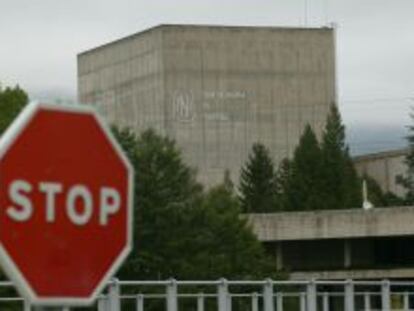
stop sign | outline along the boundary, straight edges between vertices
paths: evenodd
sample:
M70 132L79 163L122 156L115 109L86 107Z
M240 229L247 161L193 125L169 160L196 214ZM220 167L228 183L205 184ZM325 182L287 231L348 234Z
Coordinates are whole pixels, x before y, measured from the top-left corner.
M87 304L91 303L128 254L132 243L132 195L133 171L127 159L103 122L91 109L84 107L67 107L43 104L30 104L19 116L9 129L0 139L0 261L4 271L15 283L20 293L36 304Z

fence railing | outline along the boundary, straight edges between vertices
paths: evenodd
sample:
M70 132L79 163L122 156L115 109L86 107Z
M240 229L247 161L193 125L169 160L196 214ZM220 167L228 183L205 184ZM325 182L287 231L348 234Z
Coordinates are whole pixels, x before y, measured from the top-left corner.
M347 311L362 310L381 310L385 311L398 310L414 310L414 286L414 282L400 282L384 280L380 281L356 281L352 280L340 281L324 281L320 280L302 281L278 281L269 279L250 281L238 281L222 279L214 281L181 281L172 279L163 281L125 281L113 280L109 286L106 294L101 296L98 302L98 311L117 311L130 310L143 311L154 308L154 301L158 300L157 310L162 309L168 311L188 310L205 311L207 306L209 310L226 311L296 311L322 311L343 310Z
M363 310L367 311L381 310L385 311L398 310L414 310L414 281L356 281L352 280L340 281L324 281L320 280L302 281L259 280L243 281L221 279L212 281L182 281L173 279L161 281L125 281L114 279L108 285L91 310L106 311L152 311L156 310L175 311L291 311L325 311L342 310L346 311ZM0 289L4 289L0 296L0 310L8 310L12 304L14 310L19 309L25 311L39 310L17 295L6 294L14 289L12 282L0 282ZM75 310L66 307L64 310ZM3 291L9 287L10 291Z

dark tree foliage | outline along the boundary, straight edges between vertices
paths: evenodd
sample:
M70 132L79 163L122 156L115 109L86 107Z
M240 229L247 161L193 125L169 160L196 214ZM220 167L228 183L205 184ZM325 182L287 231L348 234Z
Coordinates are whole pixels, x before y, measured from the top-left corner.
M322 161L321 150L316 137L310 125L307 125L302 136L301 136L299 144L295 150L293 158L290 167L289 181L286 191L286 200L287 204L286 209L294 211L305 210L312 210L321 209L321 206L324 206L325 199L323 195L323 183L321 179Z
M361 179L358 175L351 157L349 154L348 150L346 150L344 168L345 172L344 177L344 187L343 185L344 197L343 208L349 209L350 208L358 208L362 206L362 183Z
M4 132L28 102L28 97L25 91L18 86L13 88L7 87L3 89L0 86L0 136Z
M158 135L152 130L145 131L138 137L128 130L113 129L115 134L135 168L135 217L134 224L135 248L118 275L122 278L147 279L164 279L172 277L179 279L209 279L223 277L238 278L259 276L269 272L270 262L264 253L261 246L243 219L240 218L238 200L226 184L205 193L195 179L195 172L183 163L180 153L172 140Z
M279 206L277 203L277 194L276 175L274 165L267 148L262 143L255 143L253 146L247 162L241 170L240 183L239 189L240 193L240 199L242 211L246 213L252 213L273 212L278 210Z
M291 179L291 171L292 173L291 167L292 163L291 162L288 158L284 158L280 163L276 172L276 177L277 195L278 205L280 206L280 210L289 210L288 205L289 206L287 198L289 184Z
M322 165L321 177L323 181L325 204L325 209L339 209L361 207L361 184L354 167L345 142L345 128L342 122L337 106L333 104L330 111L323 134L321 147L322 151Z
M407 167L406 174L403 176L398 176L397 182L405 188L406 192L404 200L405 205L414 205L414 125L410 125L412 126L408 126L409 133L406 138L407 139L409 151L405 159L405 163ZM414 114L411 112L410 116L414 121Z

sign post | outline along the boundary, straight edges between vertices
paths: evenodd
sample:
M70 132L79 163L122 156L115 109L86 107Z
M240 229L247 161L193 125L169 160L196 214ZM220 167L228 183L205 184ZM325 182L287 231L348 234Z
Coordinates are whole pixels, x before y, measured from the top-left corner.
M132 243L132 203L133 169L104 122L93 110L82 106L60 106L44 104L29 104L0 139L0 263L4 271L16 285L20 294L36 305L74 306L91 304L129 253Z

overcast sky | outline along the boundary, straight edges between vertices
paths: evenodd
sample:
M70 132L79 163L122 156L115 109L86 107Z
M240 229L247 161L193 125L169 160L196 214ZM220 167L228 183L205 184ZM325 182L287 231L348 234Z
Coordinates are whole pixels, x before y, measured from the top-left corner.
M337 23L337 62L339 105L348 128L351 144L363 145L368 136L370 146L397 147L401 145L404 127L410 123L408 116L410 106L414 106L414 0L223 0L192 1L188 0L153 0L149 1L133 0L72 0L68 1L48 0L0 0L0 82L4 85L20 84L33 97L41 97L47 94L63 98L76 96L76 55L82 51L162 23L189 23L198 24L290 26L321 26L333 22ZM361 128L367 128L365 138L359 137Z

